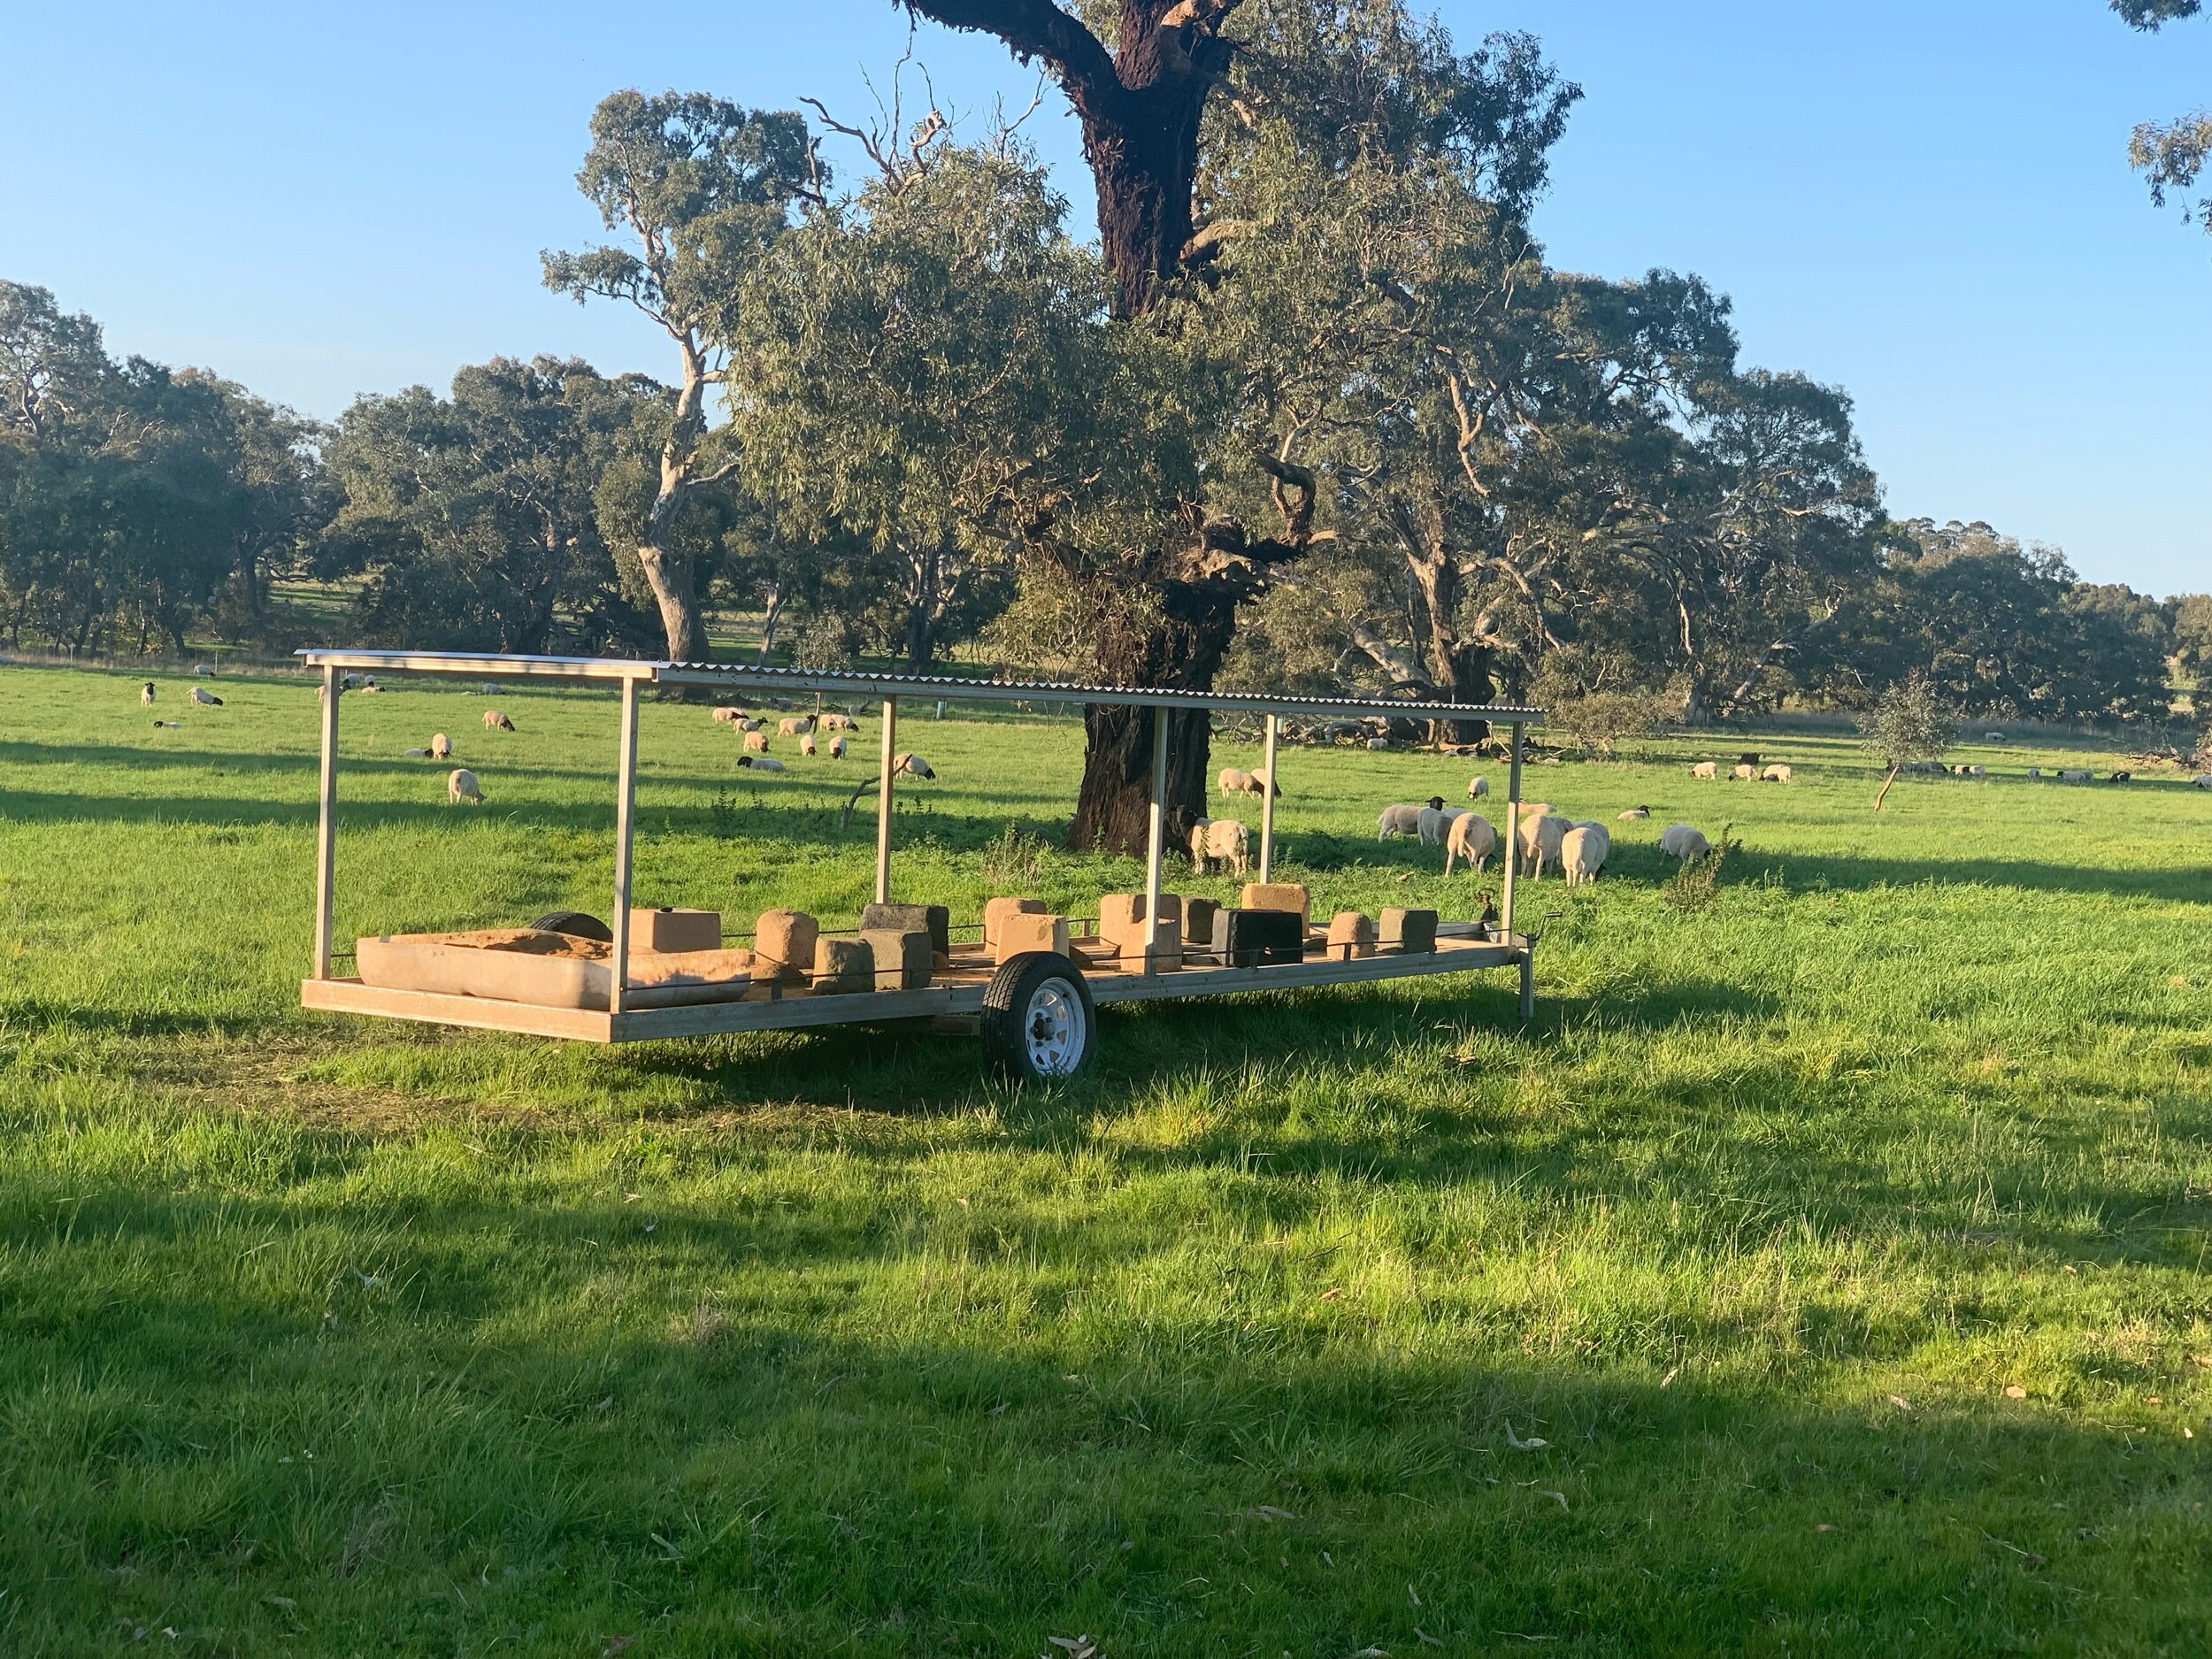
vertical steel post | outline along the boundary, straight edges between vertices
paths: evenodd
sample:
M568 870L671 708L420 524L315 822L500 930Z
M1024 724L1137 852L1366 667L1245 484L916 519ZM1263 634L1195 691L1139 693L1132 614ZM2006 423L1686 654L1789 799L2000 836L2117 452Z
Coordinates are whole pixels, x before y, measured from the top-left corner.
M342 687L340 672L334 665L324 668L322 682L321 743L319 789L319 810L316 871L316 911L314 949L314 977L319 980L331 978L334 905L334 853L338 714Z
M1265 717L1263 803L1258 875L1261 884L1271 881L1274 808L1276 795L1275 775L1277 762L1279 716L1271 712Z
M1164 844L1164 801L1167 781L1169 709L1155 706L1150 791L1148 818L1144 973L1155 972L1162 885L1162 864Z
M890 902L889 876L895 747L896 697L886 696L881 710L882 728L874 889L874 902Z
M639 680L626 676L621 682L614 900L611 926L612 939L609 1013L622 1013L630 953L630 918L633 898L634 807Z
M1508 828L1503 854L1500 926L1509 943L1513 938L1515 902L1518 857L1524 725L1516 722L1510 728L1511 757L1509 766Z

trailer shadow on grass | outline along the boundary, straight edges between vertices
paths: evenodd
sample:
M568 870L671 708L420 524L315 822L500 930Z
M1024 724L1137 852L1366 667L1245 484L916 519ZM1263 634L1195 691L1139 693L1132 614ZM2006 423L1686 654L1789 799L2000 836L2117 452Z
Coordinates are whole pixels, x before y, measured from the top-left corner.
M529 1205L457 1175L419 1194L330 1198L332 1169L304 1163L281 1197L114 1187L8 1224L13 1261L0 1382L12 1402L18 1500L0 1532L12 1586L11 1638L28 1651L96 1649L147 1615L245 1651L357 1647L370 1628L411 1651L475 1648L528 1628L541 1649L611 1649L649 1626L657 1652L727 1652L730 1630L764 1632L770 1651L1030 1652L1042 1632L1088 1632L1109 1652L1215 1652L1232 1622L1235 1646L1312 1653L1551 1650L1588 1655L1987 1651L1993 1638L2071 1651L2189 1652L2212 1618L2203 1459L2137 1400L2157 1378L2058 1379L2072 1401L2120 1420L2092 1428L1970 1384L1923 1387L1888 1371L1913 1334L1831 1321L1817 1292L1799 1291L1812 1354L1752 1373L1742 1356L1772 1353L1777 1310L1693 1294L1577 1341L1455 1262L1432 1262L1426 1286L1325 1296L1345 1264L1286 1249L1193 1261L1191 1240L1133 1215L1118 1230L1088 1217L1008 1257L994 1217L948 1210L933 1253L911 1238L904 1198L764 1197L733 1220L726 1205L584 1200L541 1187Z

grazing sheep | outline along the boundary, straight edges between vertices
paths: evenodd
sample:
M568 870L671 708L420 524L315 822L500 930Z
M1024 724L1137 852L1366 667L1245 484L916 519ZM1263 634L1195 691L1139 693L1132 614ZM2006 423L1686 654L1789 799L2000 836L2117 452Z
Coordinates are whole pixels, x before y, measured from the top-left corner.
M902 774L933 781L937 776L928 763L918 754L908 752L895 756L893 772L895 777Z
M449 773L448 783L449 804L457 804L464 801L481 804L485 800L477 778L473 772L466 768L457 768Z
M1624 811L1617 815L1619 820L1624 821L1647 819L1651 815L1651 809L1647 805L1640 805Z
M1732 780L1755 780L1758 775L1756 768L1749 764L1739 764L1733 769L1731 775Z
M165 721L157 718L151 723L156 729L181 729L182 723L179 721Z
M2044 775L2042 770L2039 766L2029 767L2026 775L2030 780L2040 780Z
M1561 836L1559 866L1569 887L1595 880L1609 855L1610 839L1609 831L1601 825L1592 821L1575 824Z
M223 699L204 688L195 686L191 690L190 696L192 703L204 706L223 706Z
M155 682L149 680L142 685L140 695L142 706L151 706L156 702L157 691Z
M428 757L430 751L426 748L411 748L403 750L403 757Z
M2093 781L2093 774L2088 769L2062 769L2057 775L2058 781L2064 783L2085 784Z
M1659 844L1663 854L1675 857L1686 866L1701 861L1711 854L1711 846L1706 836L1690 824L1677 823L1670 826L1662 834Z
M851 717L837 712L826 712L818 717L818 729L831 733L856 730L856 724Z
M748 754L766 755L769 746L769 739L766 733L757 729L745 731L743 741L743 749Z
M1383 751L1391 749L1391 741L1386 736L1374 736L1368 739L1366 746L1370 751Z
M1985 733L1985 741L1994 743L2005 741L2005 733L2001 731L1989 731Z
M1471 800L1486 797L1490 792L1490 787L1486 777L1477 775L1471 780L1467 790L1467 798Z
M449 759L453 752L450 739L446 733L441 732L433 734L428 749L429 757L441 761Z
M2112 772L2109 776L2109 781L2119 784L2123 784L2131 781L2132 774L2131 771L2120 770Z
M1451 822L1466 810L1443 807L1440 797L1432 797L1431 801L1421 808L1417 820L1417 833L1423 845L1442 846Z
M2200 774L2193 779L2192 787L2204 790L2212 790L2212 774Z
M1986 774L1985 765L1978 764L1972 764L1962 767L1961 772L1963 776L1977 779L1985 778Z
M382 688L371 678L364 684L357 688L360 695L375 695L380 693Z
M735 724L746 718L745 711L739 708L718 706L711 710L712 722Z
M787 717L779 719L777 726L777 734L780 736L799 736L812 730L813 720L811 716L798 717Z
M1257 794L1258 788L1251 772L1235 768L1225 768L1218 773L1217 783L1218 791L1225 795Z
M1417 835L1420 829L1420 816L1424 809L1418 804L1397 803L1385 808L1378 818L1379 841L1409 835Z
M1696 764L1690 770L1690 775L1694 779L1710 780L1717 779L1717 763L1709 760Z
M195 665L194 673L198 676L211 676L214 671L209 664L203 663Z
M736 763L740 767L762 772L778 773L785 772L787 769L783 763L766 755L748 753L740 755Z
M740 733L757 733L764 730L764 723L761 718L741 716L733 723Z
M841 760L846 757L848 740L844 733L841 732L832 739L829 754L832 758Z
M1444 842L1446 853L1444 874L1450 875L1455 857L1466 860L1474 873L1479 875L1487 858L1496 850L1500 841L1495 828L1483 815L1465 810L1451 820Z
M1774 764L1765 767L1761 774L1761 780L1786 784L1792 780L1793 772L1790 765L1783 764Z
M1574 826L1572 821L1548 811L1540 817L1523 822L1519 854L1528 867L1531 879L1540 879L1545 863L1558 864L1563 837Z
M818 754L817 740L811 732L801 735L798 751L803 757L813 757Z
M1248 870L1248 831L1240 820L1202 818L1194 820L1189 836L1189 852L1195 874L1207 874L1210 863L1227 861L1233 873L1241 877Z
M487 710L482 716L482 725L487 730L495 729L513 732L517 729L509 717L498 710Z

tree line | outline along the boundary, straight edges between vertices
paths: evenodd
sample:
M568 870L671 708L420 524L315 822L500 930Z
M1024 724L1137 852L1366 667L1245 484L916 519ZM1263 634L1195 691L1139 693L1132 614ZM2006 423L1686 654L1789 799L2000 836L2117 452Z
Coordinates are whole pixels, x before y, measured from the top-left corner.
M285 581L334 583L359 643L705 657L711 614L752 618L762 651L821 665L881 657L925 669L949 654L1120 683L1202 687L1217 680L1479 703L1509 695L1574 708L1724 719L1791 702L1857 709L1917 674L1970 718L2158 723L2212 651L2212 602L2080 582L2059 554L1975 524L1892 519L1839 388L1743 362L1727 298L1694 276L1661 270L1618 281L1552 266L1528 223L1578 91L1519 34L1461 47L1397 0L1131 0L1095 19L1033 0L910 0L914 13L995 35L1048 73L1079 119L1097 195L1099 241L1084 241L1014 116L964 134L932 108L910 119L896 89L873 125L743 109L707 95L616 93L595 111L580 182L609 240L543 258L543 281L581 302L626 304L665 341L667 382L551 357L464 367L448 388L364 396L326 427L205 373L109 357L96 326L34 287L0 283L0 595L11 641L106 651L181 650L189 631L286 644ZM1128 847L1141 841L1151 728L1141 710L1093 710L1076 843ZM1171 805L1202 810L1205 736L1195 718L1179 731ZM848 184L822 158L829 134L861 159Z

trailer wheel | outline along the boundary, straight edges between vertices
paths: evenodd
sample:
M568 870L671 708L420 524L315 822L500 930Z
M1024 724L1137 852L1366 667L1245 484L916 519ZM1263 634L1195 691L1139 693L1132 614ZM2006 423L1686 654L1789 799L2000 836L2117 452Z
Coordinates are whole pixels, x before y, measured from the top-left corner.
M532 931L557 933L575 938L611 944L612 933L609 926L590 914L572 910L557 910L542 916L529 925Z
M1056 952L1038 951L1018 954L1000 967L986 990L979 1031L988 1063L1003 1074L1019 1081L1043 1081L1072 1076L1087 1063L1094 1045L1096 1022L1094 1000L1079 967Z

